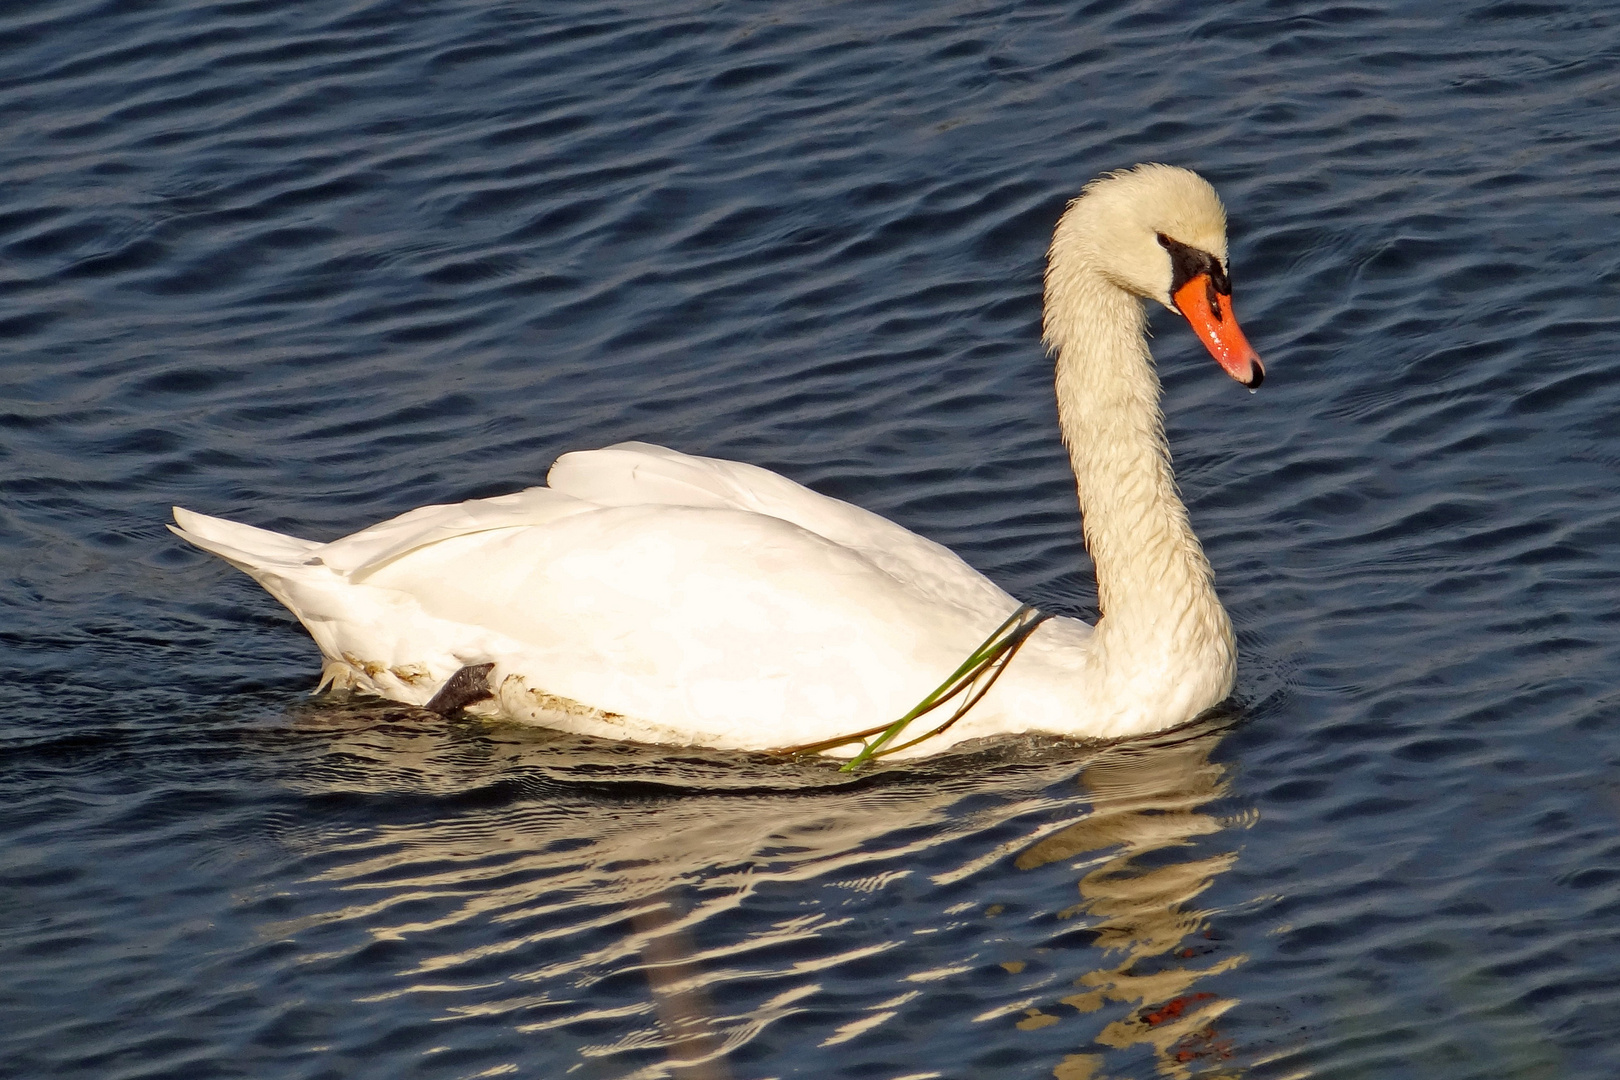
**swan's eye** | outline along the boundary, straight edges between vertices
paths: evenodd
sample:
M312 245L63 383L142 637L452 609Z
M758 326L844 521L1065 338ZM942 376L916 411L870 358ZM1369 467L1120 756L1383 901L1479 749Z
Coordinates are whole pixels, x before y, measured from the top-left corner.
M1199 248L1178 241L1160 232L1157 239L1170 255L1173 273L1170 292L1173 296L1188 282L1202 275L1207 275L1210 282L1210 295L1211 307L1218 310L1217 296L1231 294L1230 283L1224 267L1217 257Z

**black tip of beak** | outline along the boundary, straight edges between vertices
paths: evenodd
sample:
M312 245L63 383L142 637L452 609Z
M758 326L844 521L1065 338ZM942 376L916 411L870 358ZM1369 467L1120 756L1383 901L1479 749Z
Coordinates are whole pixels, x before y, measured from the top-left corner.
M1258 362L1251 366L1251 377L1249 381L1244 384L1252 391L1258 389L1264 381L1265 375L1264 369Z

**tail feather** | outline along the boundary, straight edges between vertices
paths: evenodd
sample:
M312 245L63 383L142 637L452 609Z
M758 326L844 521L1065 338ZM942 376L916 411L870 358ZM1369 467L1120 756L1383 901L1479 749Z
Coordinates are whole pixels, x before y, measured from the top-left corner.
M226 520L207 516L175 507L173 512L177 525L168 526L172 532L196 546L212 553L247 571L271 566L303 564L321 544Z

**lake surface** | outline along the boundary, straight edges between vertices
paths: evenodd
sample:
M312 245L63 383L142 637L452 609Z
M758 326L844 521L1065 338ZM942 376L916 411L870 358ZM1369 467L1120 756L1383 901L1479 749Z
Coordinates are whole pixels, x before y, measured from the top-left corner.
M1593 1078L1620 1076L1620 122L1620 15L1609 3L497 3L35 2L0 13L0 675L0 1074L10 1077L1114 1078ZM1240 681L1233 707L1190 732L1108 748L1025 740L849 779L826 765L627 746L311 696L318 655L294 620L247 578L164 531L171 504L326 540L415 506L527 487L564 451L636 438L763 465L943 541L1020 598L1089 618L1095 599L1038 329L1043 250L1063 204L1093 175L1147 159L1198 168L1228 202L1237 309L1270 374L1255 396L1229 381L1173 316L1153 319L1178 476L1240 636Z

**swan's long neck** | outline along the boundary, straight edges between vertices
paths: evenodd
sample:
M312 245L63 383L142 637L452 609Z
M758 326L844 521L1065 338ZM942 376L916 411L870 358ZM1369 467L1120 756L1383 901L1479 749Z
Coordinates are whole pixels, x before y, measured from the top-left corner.
M1084 251L1066 245L1060 228L1047 273L1045 339L1056 355L1056 392L1061 427L1077 481L1086 542L1096 568L1100 614L1096 646L1111 683L1131 684L1138 695L1150 684L1174 696L1199 683L1218 700L1228 692L1236 663L1231 623L1214 591L1212 569L1189 523L1172 472L1159 403L1160 385L1147 345L1144 304L1093 269Z

